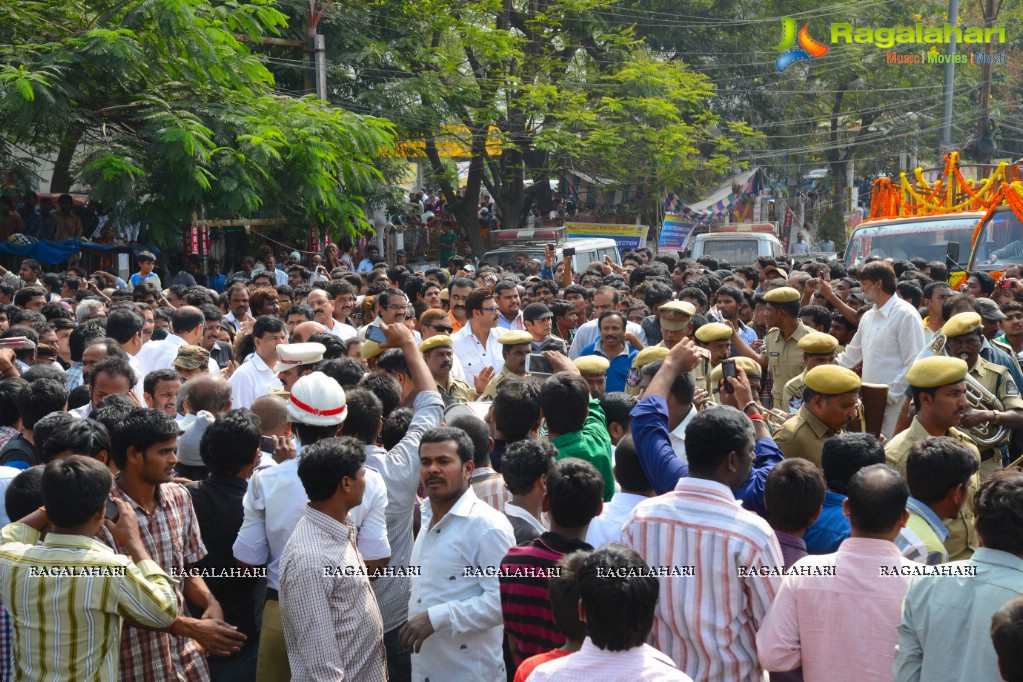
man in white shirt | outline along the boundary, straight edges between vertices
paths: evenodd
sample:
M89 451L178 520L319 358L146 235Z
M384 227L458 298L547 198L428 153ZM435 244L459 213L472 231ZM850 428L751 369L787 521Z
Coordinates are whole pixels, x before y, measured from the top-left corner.
M868 303L873 303L874 307L863 315L856 333L844 352L837 357L836 363L850 369L862 362L862 382L888 385L889 389L882 431L886 438L891 439L908 385L906 374L924 346L923 327L919 313L911 304L895 295L896 277L892 266L882 261L875 261L862 266L859 275L863 295Z
M254 473L244 500L244 519L233 547L234 556L242 565L267 565L268 594L263 613L256 679L287 680L291 678L279 606L280 562L284 549L304 511L308 498L297 472L303 455L301 450L298 456ZM298 379L292 389L287 408L289 420L303 448L334 436L347 416L346 395L337 382L318 371ZM361 504L349 511L350 518L357 530L357 546L369 572L386 565L391 553L386 530L387 490L379 473L367 467L365 478L366 486Z
M578 328L569 352L569 357L573 360L581 356L584 348L594 342L600 334L598 327L598 319L601 313L618 309L619 295L617 290L609 286L602 286L595 291L593 298L593 318ZM647 342L647 337L641 325L631 322L626 322L626 332L632 332L645 346Z
M325 289L315 288L310 291L305 302L314 312L314 321L325 326L329 332L344 340L357 336L357 330L353 327L337 320L333 317L334 311L333 297Z
M422 506L422 527L413 547L410 564L419 567L422 576L412 582L408 621L401 631L401 645L412 654L412 680L501 680L506 676L502 650L503 624L499 582L496 573L490 576L486 568L499 566L506 552L514 543L512 528L505 516L475 496L469 483L473 467L473 443L463 430L440 426L425 433L420 444L420 475L429 499ZM464 576L466 567L481 567L482 576Z
M150 372L158 369L171 368L180 346L189 345L200 345L205 328L205 317L201 310L192 306L181 306L175 310L171 317L171 333L162 341L150 341L144 345L136 357L142 380ZM210 372L219 372L219 366L211 359L209 363Z
M692 682L691 678L676 668L671 658L646 643L651 630L660 590L658 579L650 574L650 569L639 554L630 549L619 546L611 546L591 551L582 561L577 576L581 604L580 617L585 623L587 636L578 652L539 664L527 679L538 682L575 682L599 679L603 682L630 682L637 680L660 682ZM623 620L624 614L629 614L627 626ZM611 574L624 577L610 579Z
M610 502L605 503L599 515L591 521L587 531L586 542L595 548L610 542L621 543L623 524L633 509L646 499L655 496L654 491L639 462L631 435L626 435L618 443L615 450L613 474L621 489L615 493Z
M250 407L257 398L266 395L270 386L279 383L274 369L279 359L276 348L278 344L286 344L288 341L285 323L278 318L269 316L260 316L253 327L252 336L255 350L230 377L232 388L232 405L234 409Z
M241 323L246 320L252 319L249 308L249 292L247 286L241 283L236 283L227 290L229 313L223 317L223 323L228 324L236 331L239 330Z
M498 341L497 323L499 309L491 290L486 288L477 288L470 292L466 300L466 312L468 323L452 336L453 352L459 359L465 372L466 382L471 386L475 385L476 376L483 373L487 382L503 368L504 363L501 345Z

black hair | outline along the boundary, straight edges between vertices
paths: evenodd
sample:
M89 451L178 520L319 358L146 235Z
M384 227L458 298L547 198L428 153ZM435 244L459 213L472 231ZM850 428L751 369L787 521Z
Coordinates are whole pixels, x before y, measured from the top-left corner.
M627 394L623 392L614 391L616 392L607 392L600 396L598 400L605 415L607 424L617 423L628 433L631 423L631 411L636 405L638 401L636 397Z
M304 445L312 444L328 438L335 437L338 431L338 426L333 424L329 425L314 425L295 421L291 421L293 432L297 434L299 441Z
M174 369L158 369L150 372L146 375L143 381L143 391L151 396L159 382L164 381L181 381L180 377Z
M315 365L314 370L321 372L333 379L343 388L347 390L357 385L365 373L365 369L355 358L342 358L323 360Z
M589 413L590 392L586 380L577 374L561 372L553 375L543 383L540 393L540 404L550 432L559 435L580 431Z
M41 490L47 516L52 525L63 529L81 526L97 515L109 496L113 478L108 468L96 460L86 457L73 455L66 458L53 461L46 465L41 478Z
M310 335L307 339L307 342L312 342L319 343L325 347L323 358L326 360L334 360L341 359L345 354L345 342L340 339L340 337L328 332L323 332Z
M847 494L849 481L856 472L865 467L886 462L884 448L872 434L847 432L835 435L825 441L822 449L821 462L827 489L843 495Z
M88 378L88 385L92 388L95 384L96 379L101 373L111 377L120 376L127 379L130 390L137 382L137 376L128 361L120 357L114 356L107 356L93 366Z
M508 445L501 459L501 472L509 492L515 495L526 494L532 490L537 480L548 474L555 462L558 454L556 447L547 442L528 440L519 440Z
M595 646L605 651L625 651L643 645L652 629L655 610L659 595L659 580L652 575L648 566L636 551L616 543L609 543L585 556L578 574L580 597L586 612L586 633Z
M73 321L74 316L71 310L61 302L53 301L47 303L38 311L49 323L56 319L61 319Z
M370 445L375 445L378 437L383 416L383 406L381 400L371 391L365 388L356 388L346 392L347 415L342 427L342 432L346 435L357 438L364 443Z
M896 287L896 291L899 296L911 304L915 308L920 308L923 297L923 293L921 289L916 283L907 281L902 281L897 283Z
M687 405L692 404L695 394L695 382L690 372L680 372L675 378L669 390L670 395L681 405ZM657 373L663 365L663 360L658 360L643 366L640 370L641 376L641 384L644 382L649 383Z
M798 314L799 319L807 316L811 317L813 327L818 328L823 328L826 333L831 324L832 314L827 308L819 305L808 305L799 309Z
M411 377L411 371L408 365L402 350L397 348L393 348L384 351L377 359L377 369L392 375L399 373Z
M192 306L183 306L175 310L171 315L171 330L176 335L190 331L203 324L205 320L203 313L198 309ZM154 316L160 311L154 312Z
M18 395L23 388L27 386L29 382L25 379L21 377L10 377L0 380L0 426L12 427L21 417L17 402Z
M947 281L949 277L948 269L945 263L938 261L931 261L928 265L931 275L932 280L939 281Z
M132 292L132 299L135 301L141 301L151 296L158 297L159 291L153 283L149 282L142 282L135 286Z
M37 422L45 416L53 412L64 410L68 399L68 390L60 383L51 379L40 379L23 387L18 393L17 406L22 418L22 424L25 429L32 430Z
M28 286L17 290L12 301L15 306L24 307L27 302L33 298L40 297L48 297L48 292L43 286Z
M989 298L994 291L996 284L994 278L988 273L980 271L973 271L968 275L976 278L981 289L982 295Z
M614 468L614 475L622 490L632 493L641 494L654 490L640 463L632 435L625 435L618 443L615 449Z
M112 435L116 425L129 415L138 406L129 395L122 394L114 394L104 397L94 408L89 417L101 423L107 428L108 433Z
M393 410L385 420L381 429L380 436L380 440L381 444L385 450L391 450L404 438L411 424L414 414L412 408L398 408Z
M866 280L879 282L884 292L889 295L895 294L897 280L894 268L886 262L879 260L863 264L859 270L858 278L861 283Z
M293 315L301 315L306 321L313 321L315 314L310 306L303 304L296 304L291 306L290 306L285 314L285 319Z
M43 468L35 466L24 470L13 478L8 485L4 501L6 514L11 521L18 521L44 505L42 493L42 486Z
M386 419L397 408L401 401L401 387L397 380L388 373L379 371L363 375L357 383L358 387L371 391L381 401L383 409L382 416Z
M279 333L286 330L286 325L280 318L268 315L261 315L256 320L253 326L252 335L253 338L261 338L266 334L271 333Z
M473 454L473 444L467 433L461 429L449 427L436 427L427 431L421 438L421 445L426 444L440 443L448 441L452 441L456 443L457 451L460 461L463 464L472 460Z
M354 438L336 437L321 440L305 448L298 466L298 475L310 501L314 502L326 500L333 496L344 478L355 480L366 459L365 449L362 443Z
M766 479L764 497L767 509L766 517L771 526L776 530L792 533L801 532L808 528L821 508L825 495L825 483L822 475L815 465L805 459L793 458L784 460L773 468Z
M959 441L948 437L932 437L914 444L906 459L906 476L910 491L914 498L926 504L934 503L944 499L952 488L969 483L970 478L979 470L979 463L972 450Z
M260 420L252 410L245 408L231 410L218 416L202 433L200 444L200 455L205 466L212 473L227 476L235 476L242 470L253 463L260 444L261 434Z
M588 551L576 551L563 556L557 563L557 570L549 578L548 589L551 612L555 623L568 641L581 642L586 638L586 626L579 618L578 604L580 599L579 594L578 572Z
M498 386L491 408L492 420L497 431L509 441L521 440L527 438L530 432L541 420L540 388L534 383L515 378L508 378Z
M86 456L97 459L100 453L105 451L109 455L111 447L111 442L109 434L105 426L96 420L90 419L81 420L72 418L74 420L60 426L40 444L42 453L42 464L51 461L56 455L69 450L74 454Z
M133 447L143 454L154 445L177 437L180 431L175 420L163 411L150 408L136 408L115 426L112 436L112 444L111 455L118 469L125 470L129 447Z
M448 422L448 426L463 430L469 437L473 444L473 461L476 468L490 465L490 435L488 426L481 418L466 414L456 417Z
M976 519L976 531L982 542L984 547L1004 551L1018 556L1023 555L1023 472L1016 469L1003 469L994 473L980 488L975 497L974 511Z
M706 472L716 470L731 453L742 451L753 439L753 428L747 417L740 411L729 406L720 406L697 413L687 426L685 432L686 453L691 470Z
M552 520L560 526L568 528L580 528L590 523L600 512L603 500L604 481L602 476L592 463L578 458L566 458L555 462L548 473L546 493L550 504L550 513Z
M1009 600L993 614L990 633L993 645L997 655L1000 670L1009 682L1020 682L1023 678L1023 596L1018 596Z
M696 300L700 307L707 308L709 305L709 299L706 293L701 289L691 285L690 286L687 286L680 291L678 295L678 301L688 297Z
M881 463L868 466L855 473L849 481L847 494L850 525L853 529L866 533L887 533L894 529L905 511L910 489L902 477L895 469Z
M935 291L942 289L951 289L950 284L946 281L931 281L923 287L923 299L929 299L933 298Z

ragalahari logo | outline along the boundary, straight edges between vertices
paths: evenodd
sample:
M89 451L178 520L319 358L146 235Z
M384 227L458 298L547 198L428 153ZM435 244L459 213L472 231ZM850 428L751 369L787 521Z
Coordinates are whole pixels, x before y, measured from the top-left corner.
M780 43L772 49L784 52L776 60L776 65L778 72L784 72L789 66L798 61L810 61L824 56L829 50L828 46L811 38L808 33L808 24L803 26L796 36L796 22L791 18L785 17L782 21L782 38ZM792 47L798 41L798 47Z

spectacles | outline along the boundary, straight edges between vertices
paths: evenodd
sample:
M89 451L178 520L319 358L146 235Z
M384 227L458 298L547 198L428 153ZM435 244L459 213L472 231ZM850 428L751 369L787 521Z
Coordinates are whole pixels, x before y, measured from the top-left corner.
M452 334L455 328L448 326L444 326L430 325L433 330L447 334Z
M400 311L406 311L408 308L408 306L404 304L390 304L384 307L388 310L395 312Z
M496 312L500 310L499 306L493 306L491 307L484 307L480 309L484 311L495 312Z

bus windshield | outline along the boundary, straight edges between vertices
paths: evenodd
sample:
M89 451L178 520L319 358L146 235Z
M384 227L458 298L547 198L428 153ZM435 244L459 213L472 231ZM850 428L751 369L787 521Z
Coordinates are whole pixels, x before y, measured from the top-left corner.
M1007 206L994 212L981 228L971 263L970 268L991 271L1000 271L1012 264L1023 264L1023 225L1019 219Z
M959 242L964 254L972 242L972 233L980 218L974 215L955 218L942 217L931 220L914 219L903 223L890 223L874 226L860 226L854 232L847 247L845 261L848 266L862 263L869 255L884 258L905 259L921 257L929 261L944 261L948 242Z

